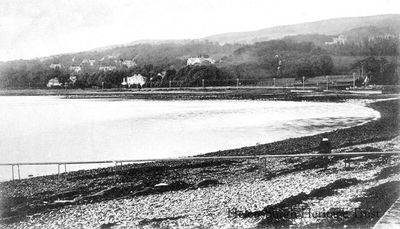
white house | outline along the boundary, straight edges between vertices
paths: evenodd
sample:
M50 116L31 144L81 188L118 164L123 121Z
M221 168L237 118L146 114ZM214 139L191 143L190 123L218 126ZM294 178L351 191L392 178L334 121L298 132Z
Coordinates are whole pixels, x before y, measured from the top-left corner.
M73 75L72 74L69 78L70 82L73 84L75 84L77 80L77 76Z
M111 71L116 69L116 67L114 66L103 66L99 67L99 70L102 71Z
M47 87L61 87L62 85L59 81L57 77L54 78L49 80L48 84L47 82Z
M215 64L215 60L211 58L199 57L196 57L192 58L188 58L187 63L187 65L196 65L211 64Z
M330 45L341 44L345 44L347 40L345 36L344 35L340 35L336 38L335 39L334 37L332 42L325 42L326 45Z
M89 62L90 66L93 66L95 64L96 60L90 59Z
M82 68L79 66L70 66L69 69L71 72L77 73L81 72Z
M134 74L133 76L129 77L126 78L126 81L122 82L122 85L128 85L129 88L132 85L138 85L143 86L146 82L146 77L145 77L140 74Z
M123 62L122 60L122 65L128 67L126 68L131 68L136 66L137 65L135 61L133 60L124 60Z
M59 64L51 64L49 67L52 69L58 69L56 68L61 69L61 64L57 63Z

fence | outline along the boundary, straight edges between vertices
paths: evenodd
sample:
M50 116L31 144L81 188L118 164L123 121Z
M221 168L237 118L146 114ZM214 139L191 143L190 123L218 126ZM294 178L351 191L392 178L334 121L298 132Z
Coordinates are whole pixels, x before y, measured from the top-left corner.
M306 79L302 79L298 80L294 78L278 78L256 79L239 79L216 80L198 79L194 81L173 81L173 80L162 82L147 82L143 87L152 88L166 88L195 87L210 87L221 86L230 87L253 86L283 87L299 87L303 86L312 87L320 87L325 89L334 88L341 87L339 88L353 86L353 80L348 78L343 77L339 78L331 77L320 77L316 79L312 78Z
M12 180L15 181L14 167L17 167L18 179L21 179L20 174L20 166L27 166L50 165L58 165L58 177L60 178L60 171L62 164L64 167L64 172L67 172L67 165L95 164L114 164L114 169L116 174L118 164L121 165L125 163L157 162L176 161L211 160L221 159L236 160L247 160L252 159L259 160L260 164L262 161L265 167L267 158L279 158L302 157L343 157L365 156L374 155L400 155L400 151L388 151L386 152L353 152L341 153L319 154L315 153L303 154L297 154L275 155L265 155L243 156L229 156L207 157L193 157L171 158L138 159L128 160L114 160L92 161L61 162L40 162L18 163L0 163L0 166L11 166L12 170Z

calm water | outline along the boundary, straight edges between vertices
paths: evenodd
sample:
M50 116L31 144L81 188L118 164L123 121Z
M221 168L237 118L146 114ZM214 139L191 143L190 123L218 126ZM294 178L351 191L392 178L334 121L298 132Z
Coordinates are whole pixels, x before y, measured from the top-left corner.
M31 162L66 161L156 158L186 156L220 150L271 142L288 138L314 134L340 128L354 126L379 117L379 113L358 104L268 101L158 101L136 100L69 100L56 97L8 97L0 97L0 162ZM37 175L57 172L57 166L45 166L39 167L25 166L20 168L23 178L30 174ZM10 179L11 167L0 168L0 179ZM81 168L68 166L69 170Z

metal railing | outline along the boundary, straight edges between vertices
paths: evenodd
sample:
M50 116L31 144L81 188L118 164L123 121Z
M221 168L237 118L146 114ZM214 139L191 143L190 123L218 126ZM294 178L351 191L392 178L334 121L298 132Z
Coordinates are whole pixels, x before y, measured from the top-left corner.
M387 151L385 152L353 152L339 153L321 154L317 153L299 154L286 154L262 155L240 156L222 156L208 157L194 156L190 157L170 158L156 158L142 159L120 160L111 160L89 161L80 161L58 162L32 162L0 163L0 166L11 166L12 170L12 180L15 180L14 167L17 167L18 179L21 179L20 172L20 166L27 166L50 165L58 165L58 177L60 177L61 167L63 164L64 168L64 172L67 172L67 165L98 164L114 164L116 173L118 164L121 165L124 163L131 163L154 162L179 161L208 160L219 160L223 159L232 160L246 160L253 159L261 161L264 160L264 166L268 158L279 158L302 157L333 157L331 156L340 157L369 156L370 155L400 155L400 151Z

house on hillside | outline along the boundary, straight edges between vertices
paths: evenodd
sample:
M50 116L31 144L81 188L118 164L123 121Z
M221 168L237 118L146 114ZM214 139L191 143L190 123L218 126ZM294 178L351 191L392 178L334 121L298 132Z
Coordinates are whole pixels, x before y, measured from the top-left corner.
M122 66L126 66L127 68L131 68L136 66L137 65L135 61L133 60L125 60L121 62Z
M77 73L81 72L82 68L79 66L70 66L69 69L71 72Z
M96 61L97 60L90 59L89 62L90 66L94 66L94 65Z
M400 35L393 34L387 33L386 33L382 35L372 36L368 37L368 40L369 42L374 41L378 39L400 39Z
M51 88L52 87L61 87L62 85L59 81L57 77L50 79L48 83L47 82L47 87Z
M214 59L209 57L210 58L204 58L206 57L198 56L200 57L188 58L187 63L187 65L200 65L215 64L215 60Z
M151 76L150 81L154 82L155 81L161 81L166 75L166 71L163 71L159 73L154 77L152 77Z
M140 74L134 74L133 76L129 77L126 78L126 82L124 79L124 82L122 82L122 85L126 85L129 87L133 85L139 85L141 88L146 82L146 77L145 77ZM124 83L125 82L125 84Z
M347 39L344 35L340 35L336 38L335 39L334 37L332 42L325 42L325 45L329 45L342 44L342 45L346 43Z
M49 67L52 69L61 69L61 64L57 63L59 64L51 64Z
M116 70L116 67L114 66L100 66L99 69L101 71L111 71Z
M75 84L77 80L77 76L73 75L70 75L69 80L72 84Z

